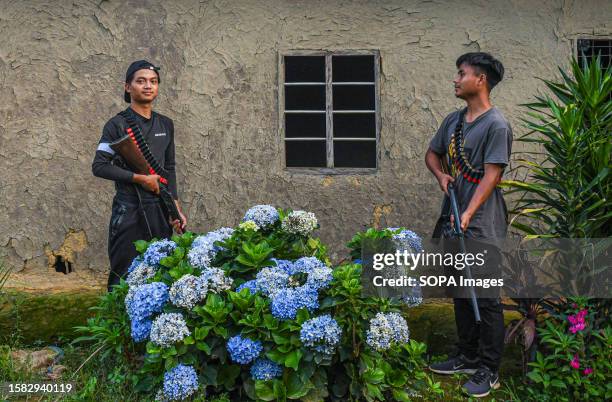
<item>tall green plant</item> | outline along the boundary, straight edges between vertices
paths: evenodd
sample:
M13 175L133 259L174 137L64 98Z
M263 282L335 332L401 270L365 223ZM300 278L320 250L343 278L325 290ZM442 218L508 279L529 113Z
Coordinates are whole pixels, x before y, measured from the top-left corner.
M523 119L530 131L517 140L521 142L540 145L543 150L526 152L532 159L519 159L519 169L526 168L528 172L528 181L509 180L502 183L512 191L522 194L513 212L517 214L512 223L514 227L533 237L594 238L611 236L612 232L612 179L611 164L612 142L612 73L610 68L602 69L599 57L581 68L576 59L571 62L571 76L559 68L562 78L560 82L542 80L555 98L548 95L536 96L537 102L522 105L529 109L528 119Z

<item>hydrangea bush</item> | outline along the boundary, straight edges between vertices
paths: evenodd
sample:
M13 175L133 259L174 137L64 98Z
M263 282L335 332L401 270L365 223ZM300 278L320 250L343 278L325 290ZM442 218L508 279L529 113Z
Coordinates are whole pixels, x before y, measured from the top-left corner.
M423 370L425 345L410 339L407 323L403 316L409 307L404 301L366 297L361 294L361 265L355 262L331 269L325 246L311 233L319 227L316 217L310 212L280 210L268 205L258 205L248 210L236 228L223 228L201 235L188 233L168 239L135 242L140 255L133 262L126 281L115 287L114 293L121 295L129 325L116 336L129 336L135 350L145 356L135 368L138 390L158 400L183 400L198 395L229 394L233 400L407 400L417 392L438 392L437 387ZM400 230L388 230L387 235L399 234L412 248L420 244L420 237Z

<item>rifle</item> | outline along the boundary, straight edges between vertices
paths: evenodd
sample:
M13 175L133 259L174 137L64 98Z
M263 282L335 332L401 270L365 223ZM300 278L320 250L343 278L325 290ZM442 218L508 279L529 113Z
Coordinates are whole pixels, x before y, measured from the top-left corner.
M460 249L463 254L466 254L467 250L466 248L464 234L461 227L460 215L455 190L454 185L450 182L447 187L449 195L451 209L454 217L454 229L455 235L459 240ZM468 288L469 290L471 302L473 309L476 323L481 322L477 299L476 298L474 287L470 284ZM467 278L471 281L472 278L470 265L466 263L464 270Z
M110 147L122 157L126 163L135 173L147 175L155 175L156 174L160 176L159 186L160 190L159 196L162 201L161 205L164 213L171 221L179 220L181 229L184 223L168 187L168 182L165 173L151 152L142 134L139 126L129 112L125 111L120 113L126 120L128 124L127 133L125 136L110 144Z
M441 214L436 223L432 237L436 244L442 236L445 224L449 223L451 214L454 216L454 234L459 240L461 252L465 254L467 251L465 243L464 234L461 228L460 214L454 185L450 182L447 187L448 195L445 195L443 202ZM473 309L476 323L481 321L477 300L473 286L469 285L469 290L471 302ZM446 158L440 158L442 171L447 175L450 171ZM466 264L465 271L467 279L472 279L470 266Z

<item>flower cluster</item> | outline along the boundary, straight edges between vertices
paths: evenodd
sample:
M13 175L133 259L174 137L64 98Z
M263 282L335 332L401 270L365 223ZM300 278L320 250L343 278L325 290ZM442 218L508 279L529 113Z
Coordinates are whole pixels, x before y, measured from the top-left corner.
M141 256L137 256L132 262L130 266L129 268L128 266L128 274L129 274L142 263L142 258Z
M585 308L576 314L568 316L568 320L571 325L569 329L572 334L575 334L580 331L584 330L586 326L585 319L588 312Z
M317 291L307 286L300 286L302 287L290 288L285 288L280 290L274 294L271 300L271 311L273 316L279 319L285 320L288 319L295 319L298 310L305 308L312 312L316 310L319 306Z
M272 225L279 220L279 214L277 210L273 206L267 205L256 205L248 210L243 218L243 222L249 221L253 221L259 228L266 228Z
M222 291L228 290L232 287L233 279L225 275L225 271L222 269L213 267L211 268L207 268L203 270L200 276L201 281L205 284L210 292L214 293L218 293Z
M238 225L240 227L239 228L245 231L251 230L255 232L259 230L260 228L254 221L250 220L242 222Z
M272 296L280 290L286 288L288 285L289 279L289 275L276 267L264 267L256 274L256 289L265 295Z
M282 367L276 363L266 358L258 358L251 367L250 371L251 375L254 380L261 380L265 381L273 379L281 376L283 371Z
M212 260L215 256L217 252L221 251L224 248L214 243L221 242L229 238L233 235L234 230L230 228L221 228L219 229L197 237L192 243L188 256L189 263L193 266L202 269L208 268Z
M150 338L152 342L161 347L168 347L182 340L191 334L181 313L162 313L153 322L150 333Z
M151 243L143 255L143 262L147 265L154 266L158 265L161 260L171 254L177 246L175 242L170 240L165 239L157 241Z
M190 274L186 274L172 284L169 294L171 303L178 307L192 308L206 297L208 289L206 281L201 280L201 278Z
M399 233L393 234L392 238L398 242L401 247L405 248L409 247L412 251L417 252L423 251L422 240L419 235L412 231L406 229L402 229ZM396 232L401 228L388 228L389 231Z
M259 356L263 349L261 342L252 340L248 338L244 338L239 335L236 335L228 340L227 345L227 349L230 355L231 360L240 364L248 364L254 360Z
M167 284L159 282L134 286L130 287L124 301L127 313L130 318L131 331L131 335L135 342L140 342L146 340L149 336L150 330L152 325L151 320L151 316L156 313L160 312L167 301L169 296ZM131 272L133 273L137 272L138 267Z
M125 299L126 310L129 316L132 321L141 321L150 318L153 314L161 311L169 296L168 291L168 287L163 283L159 282L155 282L150 284L146 284L130 288Z
M251 280L246 282L245 282L236 288L236 292L238 293L242 291L242 289L248 289L251 294L255 294L257 291L257 284L256 280Z
M151 267L141 262L131 270L127 276L126 281L130 287L134 287L145 284L150 279L154 277L157 271L156 267Z
M191 366L187 366L179 363L177 366L168 371L164 374L163 391L163 399L176 400L182 400L194 394L198 389L198 378L195 369Z
M307 347L313 348L317 352L329 355L333 354L334 351L340 341L341 333L341 329L337 322L329 315L324 315L306 321L302 326L300 333L300 341Z
M309 236L318 226L317 219L313 212L299 211L293 211L284 218L281 224L281 229L288 233L295 234L303 236Z
M395 344L401 344L409 342L409 331L407 323L403 317L398 313L394 312L390 313L386 313L378 312L376 317L370 320L370 327L366 333L366 343L372 348L378 351L387 350Z

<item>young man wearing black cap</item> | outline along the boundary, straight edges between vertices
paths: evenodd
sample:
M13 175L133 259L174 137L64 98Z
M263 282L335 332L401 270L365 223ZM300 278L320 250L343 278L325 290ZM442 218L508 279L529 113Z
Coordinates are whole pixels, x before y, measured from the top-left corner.
M510 157L513 131L501 111L490 104L490 92L503 78L504 71L503 64L487 53L465 53L456 60L458 72L454 80L455 96L466 101L467 107L448 115L431 141L425 159L427 167L435 176L442 191L447 194L449 182L455 187L460 210L461 228L471 244L486 244L488 267L498 267L502 257L496 246L505 237L507 229L507 209L501 192L497 186ZM477 324L469 298L454 298L455 318L458 336L458 355L446 361L432 364L429 368L434 372L442 374L464 373L473 374L469 381L462 387L471 396L484 397L494 388L499 387L498 371L503 351L504 337L503 309L499 297L478 298L481 323ZM444 170L443 158L447 158L447 165L452 168L450 172Z
M169 118L153 111L152 105L157 96L160 81L159 68L147 61L141 60L132 63L127 70L124 88L124 100L131 105L121 114L117 114L105 124L92 165L92 171L95 176L115 181L116 194L113 200L111 219L109 227L108 250L111 267L108 283L108 290L112 291L112 285L118 284L120 279L126 275L129 266L138 254L133 242L140 239L169 238L174 230L181 234L188 222L179 207L176 182L174 131L173 121ZM152 154L163 170L165 179L156 174L139 174L130 170L124 159L111 146L127 135L128 121L124 116L136 123L150 149ZM159 195L160 191L160 180L166 181L169 191L174 199L181 218L171 222L161 207Z

